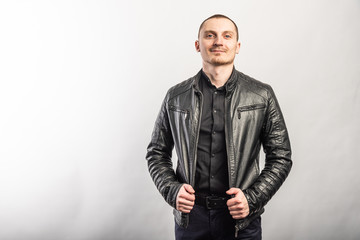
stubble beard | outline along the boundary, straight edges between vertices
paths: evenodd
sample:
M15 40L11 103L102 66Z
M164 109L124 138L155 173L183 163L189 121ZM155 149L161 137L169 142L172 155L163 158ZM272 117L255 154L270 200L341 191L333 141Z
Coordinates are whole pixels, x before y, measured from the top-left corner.
M223 54L219 54L217 57L216 55L211 57L208 62L210 64L214 66L220 66L232 64L234 63L235 55L235 54L232 56L227 55L227 51L226 50L225 55L224 57Z
M234 59L222 60L224 59L213 58L215 59L211 59L210 62L212 65L217 66L228 65L233 63L234 61Z
M234 57L230 58L223 59L223 58L216 56L212 58L207 62L210 63L212 65L216 66L220 66L232 64L234 63Z

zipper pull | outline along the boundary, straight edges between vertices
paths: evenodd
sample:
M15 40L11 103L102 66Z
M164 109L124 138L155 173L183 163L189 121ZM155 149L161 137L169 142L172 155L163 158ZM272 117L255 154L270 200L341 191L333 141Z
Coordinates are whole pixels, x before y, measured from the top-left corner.
M238 236L238 233L240 229L239 228L237 224L235 226L235 238L239 237Z

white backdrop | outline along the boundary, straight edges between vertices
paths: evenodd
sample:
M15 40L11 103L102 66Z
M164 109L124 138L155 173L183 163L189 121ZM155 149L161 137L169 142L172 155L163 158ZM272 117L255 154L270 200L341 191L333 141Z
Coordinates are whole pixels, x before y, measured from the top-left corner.
M360 2L356 0L312 0L194 1L47 1L0 1L0 240L54 240L173 239L173 222L171 210L157 191L147 171L145 156L153 125L162 100L168 88L193 75L201 68L201 56L193 49L199 25L206 17L216 13L222 13L234 19L240 30L241 49L236 61L236 69L271 85L275 90L286 120L292 143L294 166L285 184L269 203L263 216L263 239L360 239L359 179L360 133Z

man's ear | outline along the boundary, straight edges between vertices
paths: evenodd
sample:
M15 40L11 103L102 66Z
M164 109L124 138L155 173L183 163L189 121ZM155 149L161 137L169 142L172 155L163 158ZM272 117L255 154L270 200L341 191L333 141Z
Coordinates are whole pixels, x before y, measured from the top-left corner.
M238 54L240 49L241 44L239 41L237 44L236 50L236 54Z
M200 52L200 47L199 42L197 39L195 42L195 47L197 52Z

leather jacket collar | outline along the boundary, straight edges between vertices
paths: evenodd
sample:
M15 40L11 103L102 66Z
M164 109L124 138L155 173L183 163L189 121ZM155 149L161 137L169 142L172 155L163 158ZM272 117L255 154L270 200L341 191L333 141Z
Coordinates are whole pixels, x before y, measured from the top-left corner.
M231 94L234 90L237 76L237 72L234 66L231 74L229 78L225 84L225 89L227 94L226 95L227 97L231 95ZM193 87L194 87L196 91L200 91L199 88L199 82L203 73L206 77L206 75L203 71L202 69L195 75L194 80Z

